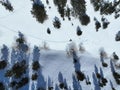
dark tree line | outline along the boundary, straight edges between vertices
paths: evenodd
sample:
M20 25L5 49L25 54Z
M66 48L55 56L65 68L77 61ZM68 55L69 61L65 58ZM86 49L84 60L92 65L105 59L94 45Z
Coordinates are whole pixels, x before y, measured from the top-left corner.
M0 3L7 9L5 10L13 11L14 9L10 1L8 0L4 0L0 1Z
M72 13L73 16L78 17L82 25L86 25L90 22L90 18L86 13L86 4L85 0L71 0L71 4L73 8Z
M119 16L119 14L118 14L120 11L120 6L119 8L120 2L120 0L112 2L101 0L91 0L91 2L93 6L95 11L100 11L100 14L103 15L112 15L110 14L115 13L115 18L118 18Z
M33 3L33 4L31 12L33 14L33 18L34 16L38 22L43 23L44 23L45 20L47 20L48 16L47 17L46 11L44 5L41 0L34 0Z

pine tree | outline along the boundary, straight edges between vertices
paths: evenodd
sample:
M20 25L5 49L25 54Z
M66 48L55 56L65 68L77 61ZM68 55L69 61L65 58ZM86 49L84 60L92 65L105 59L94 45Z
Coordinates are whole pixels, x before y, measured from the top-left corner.
M101 26L101 24L94 16L95 26L97 32L98 30Z
M57 6L58 10L58 11L60 15L63 19L64 21L65 12L65 8L67 1L68 0L54 0L54 4Z
M6 71L9 67L8 65L9 65L8 61L9 57L8 59L9 55L9 50L7 46L5 45L4 44L1 50L1 54L0 67L0 89L3 90L7 89L8 88L9 78L5 77L4 76L4 75Z
M120 41L120 31L118 31L118 33L116 35L115 39L116 41Z
M4 0L0 1L0 3L7 9L5 10L13 11L14 9L12 5L9 0Z
M16 49L14 48L12 49L11 58L11 68L7 70L5 75L8 77L11 77L11 80L10 85L11 89L19 89L19 88L23 89L27 89L29 86L29 78L28 80L29 74L28 70L29 60L29 53L27 53L28 47L26 42L25 41L24 35L20 32L18 33L19 37L19 38L16 39L17 48Z
M41 0L34 0L33 2L33 6L31 12L33 14L33 18L34 16L38 22L43 23L44 23L45 20L47 20L48 16L47 17L46 11L44 5Z
M55 28L59 29L61 27L61 23L58 17L55 16L54 21L53 19L53 24Z
M114 52L113 53L113 59L115 60L119 60L119 59L118 55Z
M40 73L38 73L40 69L40 62L39 64L40 56L40 50L38 46L34 46L32 54L33 56L32 61L32 65L31 70L32 68L32 81L33 79L31 87L32 89L36 87L36 85L33 81L39 80L38 79L39 75L38 74Z
M50 34L51 34L50 28L47 28L47 33Z
M77 26L77 33L75 33L79 36L82 35L82 32L79 26Z

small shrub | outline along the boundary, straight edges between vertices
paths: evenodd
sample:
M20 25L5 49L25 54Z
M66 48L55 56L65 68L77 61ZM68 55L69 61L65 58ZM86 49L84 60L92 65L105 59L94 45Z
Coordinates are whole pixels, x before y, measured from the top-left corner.
M81 81L82 81L86 78L85 77L84 73L80 72L81 71L76 71L77 79Z
M24 64L22 63L24 62L18 63L18 62L14 64L12 68L12 71L15 78L19 78L25 73L26 73L27 66Z
M64 87L64 83L60 83L59 86L62 90Z
M101 77L102 76L98 73L96 73L97 78L100 79Z
M104 86L105 86L107 82L108 82L106 78L102 78L102 82Z
M104 62L102 62L102 66L104 67L108 67L108 64Z
M115 78L116 83L120 85L120 74L116 73L118 72L113 72L114 80Z

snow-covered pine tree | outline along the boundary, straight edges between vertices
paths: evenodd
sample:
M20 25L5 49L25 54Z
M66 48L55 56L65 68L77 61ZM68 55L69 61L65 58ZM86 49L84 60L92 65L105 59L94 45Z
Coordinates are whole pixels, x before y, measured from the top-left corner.
M42 7L44 7L44 5L41 0L34 0L33 3L34 4L36 4Z
M18 35L20 36L16 39L17 48L13 48L11 55L11 68L6 72L6 76L11 77L11 80L10 85L11 89L22 89L27 90L25 89L29 88L29 83L28 85L29 81L29 71L28 67L29 63L29 53L27 53L28 47L28 46L25 42L24 36L20 31Z
M31 70L32 74L32 77L31 77L33 81L32 82L31 89L34 89L36 86L36 81L38 78L38 72L40 69L40 62L39 64L40 56L40 50L38 46L34 46L34 48L32 53L33 57L32 55L33 59L32 57L32 64L31 62L32 66L33 67L29 67L33 70Z
M8 69L9 67L9 62L8 61L9 57L8 59L9 55L9 50L7 46L5 45L4 44L1 50L1 54L2 54L0 62L0 81L1 89L0 87L1 90L5 90L6 87L6 89L10 87L8 87L9 79L10 78L4 77L7 67Z
M120 41L120 31L118 31L115 38L116 41Z
M99 31L97 30L101 27L101 23L96 19L98 18L94 17L95 25L96 31Z
M64 20L65 20L64 15L65 17L65 7L67 3L67 0L53 0L55 5L57 6L58 11L60 15L63 19Z
M116 82L116 83L120 85L120 75L117 71L116 73L112 60L110 60L110 63L111 71Z
M114 51L112 55L113 55L113 60L116 60L114 61L119 60L119 57L118 56Z
M4 0L0 1L0 3L7 9L5 10L13 11L14 9L12 5L9 0Z
M77 25L77 29L76 33L78 36L82 35L82 32L80 27L78 26Z
M59 18L55 16L53 22L53 26L58 29L61 27L61 23Z
M77 53L77 46L76 43L70 39L70 43L67 45L66 50L68 56L73 56L73 51L74 53ZM73 59L73 60L75 60ZM73 57L74 58L74 57ZM74 62L74 61L73 62Z
M38 90L46 90L47 86L46 88L46 82L42 73L42 69L41 71L39 60L40 60L40 51L38 47L36 46L34 46L33 53L33 61L32 68L34 71L34 73L35 71L38 75L37 74L38 78L36 78L36 83L37 81L36 88Z
M47 33L50 34L51 34L51 32L50 28L47 28Z
M108 65L109 64L105 63L104 59L108 58L107 54L104 49L105 48L100 48L99 52L100 50L100 59L103 67L107 67Z
M33 18L34 16L38 22L43 23L44 23L45 20L47 20L48 16L47 17L46 11L44 5L41 0L34 0L33 2L33 6L31 12L33 14Z
M50 5L49 4L49 0L46 0L46 4Z
M88 25L89 21L90 23L90 18L86 13L86 5L84 4L86 4L85 0L71 0L71 4L73 8L72 13L73 16L78 18L82 25Z

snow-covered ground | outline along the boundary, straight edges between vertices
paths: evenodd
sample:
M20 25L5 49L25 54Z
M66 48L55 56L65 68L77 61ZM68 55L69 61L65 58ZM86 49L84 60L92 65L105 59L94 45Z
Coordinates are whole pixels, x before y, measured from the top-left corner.
M10 0L10 1L14 8L14 11L12 12L7 11L0 3L0 46L2 46L2 44L5 44L9 46L9 47L13 46L14 39L17 34L18 30L25 34L26 37L28 42L33 49L34 44L35 45L41 46L44 41L48 43L50 49L55 49L53 50L49 50L47 51L43 50L41 51L40 62L41 66L42 64L43 73L46 79L50 76L54 82L58 82L58 72L62 71L64 77L67 79L68 86L72 86L72 74L74 74L74 66L73 61L71 57L67 57L65 50L67 45L68 44L70 39L71 39L76 43L78 48L80 43L83 43L84 48L85 46L86 52L84 53L79 55L81 64L82 71L86 74L91 76L92 78L92 72L94 71L94 67L95 63L98 67L102 67L99 58L99 50L102 46L108 54L109 57L114 52L116 52L119 57L120 55L120 42L116 42L115 39L116 33L120 30L119 27L120 29L119 21L120 23L120 18L116 19L114 18L114 14L105 16L108 20L110 23L107 29L104 29L100 28L98 32L96 32L95 27L94 17L96 17L101 23L101 18L102 16L98 13L100 12L95 12L92 5L90 4L90 0L86 0L87 12L87 13L90 17L90 23L86 26L82 26L77 18L72 17L70 22L66 17L64 22L57 11L57 7L54 5L53 0L49 0L49 5L46 4L46 0L41 0L45 6L46 11L48 16L48 19L42 24L36 21L36 20L31 13L32 4L32 0ZM114 82L113 83L116 88L116 90L119 90L120 86L118 86L112 76L111 72L110 65L106 68L103 68L105 78L106 77L109 81L109 79ZM53 20L55 16L59 17L61 24L62 24L60 29L58 29L54 28L53 24ZM84 90L93 90L93 83L92 84L87 86L84 81L80 83L83 89ZM76 29L78 25L84 33L80 36L76 36ZM108 81L107 86L106 86L102 89L105 90L110 90L110 84ZM49 27L51 31L51 35L47 34L47 28ZM110 63L110 59L105 59L108 64ZM71 5L70 4L69 0L68 1L67 3L69 7ZM90 78L91 82L93 82L94 81ZM51 9L49 9L49 6L51 6ZM72 23L74 23L73 27Z
M58 84L58 74L59 72L63 73L63 77L66 78L68 85L68 86L72 86L73 84L72 85L73 80L72 79L72 75L75 74L74 69L75 71L72 57L70 57L65 53L67 52L61 51L57 51L49 50L51 51L42 50L41 53L41 57L40 62L42 66L43 72L43 76L44 74L45 78L48 78L49 75L54 82L54 85L56 81ZM86 86L85 81L80 81L81 87L82 85L82 90L94 90L94 86L93 82L92 73L95 72L95 66L94 68L95 64L98 68L99 73L100 71L100 66L103 69L104 77L107 78L108 82L105 87L101 88L101 90L111 90L111 88L109 80L111 80L112 81L114 86L116 90L119 90L120 86L116 84L116 83L113 77L111 72L110 59L105 59L105 61L108 65L108 67L106 68L103 67L100 61L100 58L96 58L92 56L87 52L82 53L78 52L78 55L80 59L79 60L80 64L81 62L81 69L84 74L89 76L90 78L90 80L92 84L91 85L87 85Z
M105 49L108 53L112 53L114 51L118 53L119 54L120 53L119 46L120 43L115 41L115 36L116 34L119 30L119 26L118 24L120 20L120 18L116 19L115 20L113 15L109 15L105 17L109 20L110 24L107 29L103 30L101 27L98 33L95 30L95 23L93 19L94 19L95 16L100 22L101 16L99 13L100 12L94 12L93 6L91 5L89 0L87 2L87 13L90 17L91 18L91 22L86 26L82 26L79 21L78 19L72 18L71 22L70 20L69 22L67 18L66 17L64 22L57 11L57 7L55 7L53 1L51 0L49 6L45 3L46 0L42 0L43 4L44 3L46 11L47 11L48 18L43 24L39 23L35 20L31 14L32 2L29 0L23 1L25 0L15 1L17 0L12 0L11 2L14 8L14 11L12 12L7 11L4 7L0 5L1 14L0 15L0 28L1 36L0 40L1 42L0 44L6 43L6 44L11 46L12 43L17 31L19 31L23 32L26 36L29 42L31 42L32 47L34 44L39 45L44 41L46 41L52 49L61 50L65 50L66 45L69 41L71 39L75 41L78 44L82 42L85 46L88 51L94 54L97 52L98 52L99 48L104 47ZM61 21L62 24L60 29L55 29L52 23L55 16L59 17ZM77 36L76 34L76 30L77 26L80 26L83 32L82 36ZM51 30L51 35L47 34L47 30L48 26ZM69 0L67 4L70 6ZM71 25L71 23L74 23L74 26ZM48 7L51 6L51 9Z

